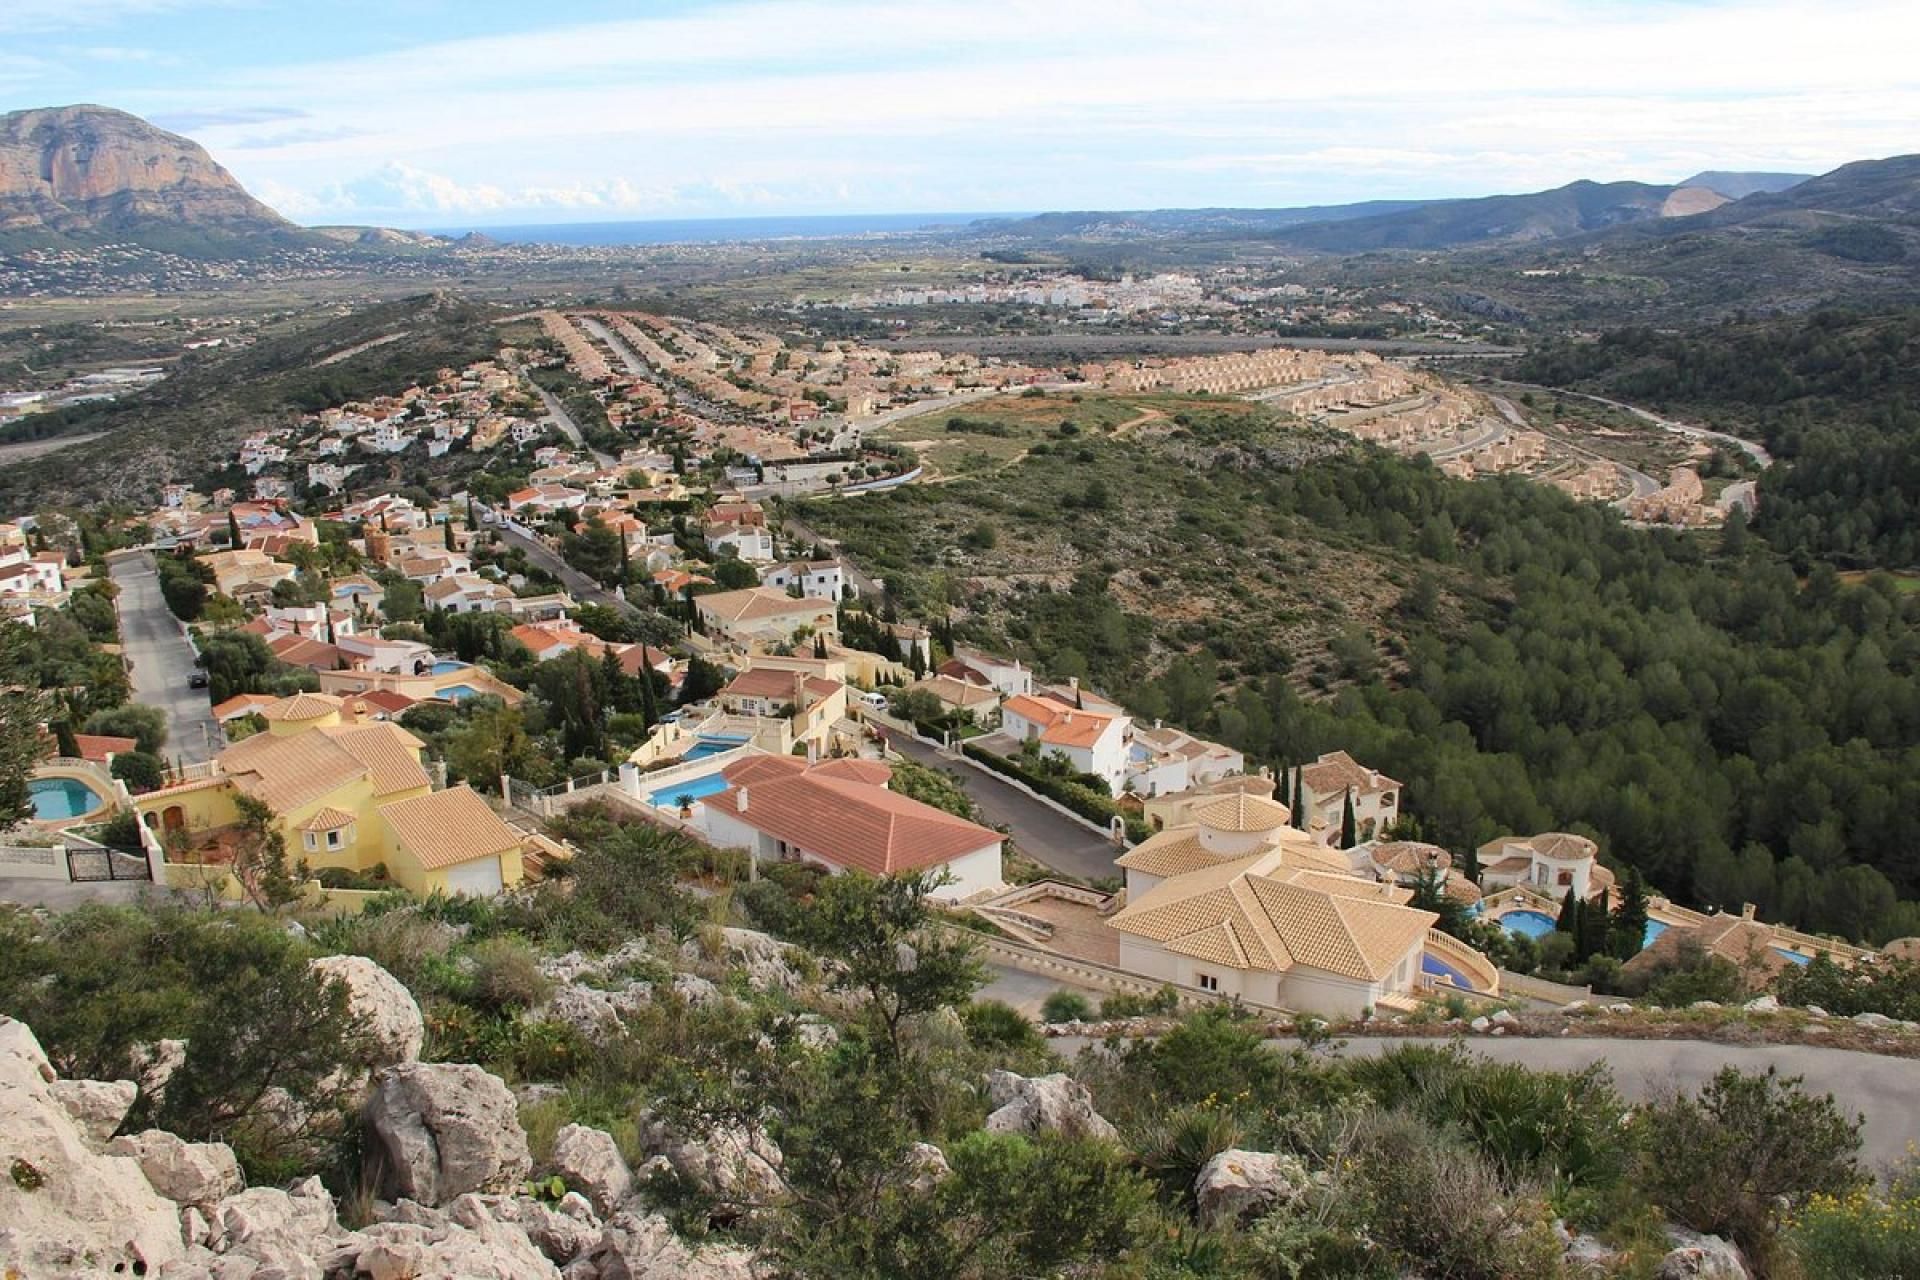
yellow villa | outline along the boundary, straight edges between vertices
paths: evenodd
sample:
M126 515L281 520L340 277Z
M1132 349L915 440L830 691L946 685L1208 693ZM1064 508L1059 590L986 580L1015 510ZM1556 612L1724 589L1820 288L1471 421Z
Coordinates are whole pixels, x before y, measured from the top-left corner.
M261 710L267 729L224 750L211 762L211 774L137 797L134 805L143 822L168 845L170 862L183 844L187 860L216 865L229 858L240 815L236 799L243 794L267 805L276 815L290 858L306 862L313 872L332 867L365 873L382 864L395 882L414 893L492 894L522 881L522 835L504 823L481 796L465 784L437 791L420 758L422 741L390 721L362 718L356 705L326 694L303 693L275 701Z

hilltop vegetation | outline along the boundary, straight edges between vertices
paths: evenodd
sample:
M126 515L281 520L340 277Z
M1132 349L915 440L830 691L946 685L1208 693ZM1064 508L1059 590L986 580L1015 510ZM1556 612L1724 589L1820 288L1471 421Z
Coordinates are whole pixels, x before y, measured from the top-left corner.
M1904 309L1881 314L1827 311L1792 319L1749 320L1682 334L1639 328L1609 332L1593 343L1548 343L1518 364L1517 373L1526 380L1586 389L1705 418L1763 441L1783 464L1762 477L1758 528L1779 548L1802 558L1826 557L1843 567L1920 566L1920 310Z
M1626 529L1615 515L1522 480L1453 482L1428 467L1196 403L1185 419L1119 436L1059 437L993 476L801 507L799 515L895 589L905 610L938 619L950 608L960 637L1009 649L1054 676L1087 676L1146 719L1162 717L1220 737L1265 763L1298 762L1340 746L1402 780L1425 837L1461 852L1503 832L1570 829L1594 834L1615 863L1639 866L1656 888L1684 901L1735 908L1754 901L1770 919L1876 939L1920 932L1920 862L1911 855L1920 840L1920 603L1883 577L1849 588L1826 566L1806 581L1736 519L1722 540Z

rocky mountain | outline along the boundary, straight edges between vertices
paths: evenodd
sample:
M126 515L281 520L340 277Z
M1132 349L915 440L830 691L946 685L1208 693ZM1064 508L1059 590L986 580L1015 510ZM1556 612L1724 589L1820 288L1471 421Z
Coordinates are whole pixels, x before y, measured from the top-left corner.
M1293 246L1327 253L1354 253L1384 250L1436 250L1470 246L1548 241L1623 225L1700 213L1724 202L1708 189L1626 182L1600 183L1584 180L1542 192L1433 202L1411 209L1348 220L1311 223L1281 231L1277 238Z
M1703 171L1681 181L1681 187L1702 187L1715 192L1730 200L1738 200L1753 194L1781 191L1806 181L1815 175L1808 174L1758 171Z
M240 251L249 246L313 244L314 238L253 197L199 145L127 113L100 106L78 105L0 114L0 250L131 241L165 251L193 255Z

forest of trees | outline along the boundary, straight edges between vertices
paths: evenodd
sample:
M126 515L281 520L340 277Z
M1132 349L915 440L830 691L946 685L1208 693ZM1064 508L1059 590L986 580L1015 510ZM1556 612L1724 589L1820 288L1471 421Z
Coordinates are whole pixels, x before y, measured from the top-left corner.
M1824 311L1801 317L1738 322L1685 334L1633 328L1606 333L1597 342L1545 344L1519 363L1515 374L1526 381L1601 391L1637 403L1702 414L1764 442L1780 462L1761 479L1758 529L1781 550L1806 562L1823 556L1843 568L1920 566L1920 308L1877 314Z
M1849 587L1824 563L1804 581L1761 540L1734 534L1715 555L1701 537L1627 529L1610 513L1521 480L1451 482L1426 465L1372 454L1273 475L1264 484L1270 510L1327 539L1349 539L1430 564L1401 595L1411 632L1400 677L1372 659L1362 630L1342 660L1348 682L1330 701L1304 698L1280 658L1266 666L1203 648L1155 671L1149 620L1122 611L1097 570L1084 571L1070 591L1022 596L1014 641L1043 662L1062 652L1141 716L1163 716L1220 737L1268 763L1300 762L1337 746L1402 780L1426 838L1459 850L1505 832L1568 829L1594 834L1614 861L1642 869L1652 887L1684 901L1732 908L1754 901L1768 918L1871 939L1920 933L1920 876L1920 603L1883 574ZM1465 625L1420 624L1432 573L1482 596ZM1240 681L1222 698L1217 676L1231 658Z

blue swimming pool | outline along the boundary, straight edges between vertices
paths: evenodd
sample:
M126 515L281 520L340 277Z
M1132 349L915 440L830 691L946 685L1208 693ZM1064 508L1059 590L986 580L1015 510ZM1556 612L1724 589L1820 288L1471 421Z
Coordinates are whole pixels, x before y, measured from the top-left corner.
M1422 952L1422 972L1434 977L1447 979L1456 987L1464 991L1471 991L1475 989L1470 979L1462 972L1430 952Z
M1773 950L1788 960L1798 965L1805 966L1812 962L1810 957L1784 947L1774 947Z
M1556 925L1555 918L1538 911L1523 909L1508 912L1498 918L1498 923L1509 932L1536 939L1554 932Z
M697 801L726 789L729 785L723 774L717 773L683 780L653 790L649 796L649 802L656 808L671 810L678 809L682 796Z
M458 702L478 695L478 691L465 684L455 684L440 690L437 696L453 701Z
M107 802L97 791L78 779L65 777L31 779L28 784L29 798L36 820L55 821L81 817L101 807Z
M441 675L464 670L468 668L471 664L462 661L446 659L440 659L435 661L432 668L432 674Z
M1652 945L1657 938L1667 930L1669 926L1661 921L1648 919L1643 936L1643 949Z
M707 758L738 747L748 742L747 736L717 735L707 735L697 739L695 745L682 754L681 760L694 761Z

